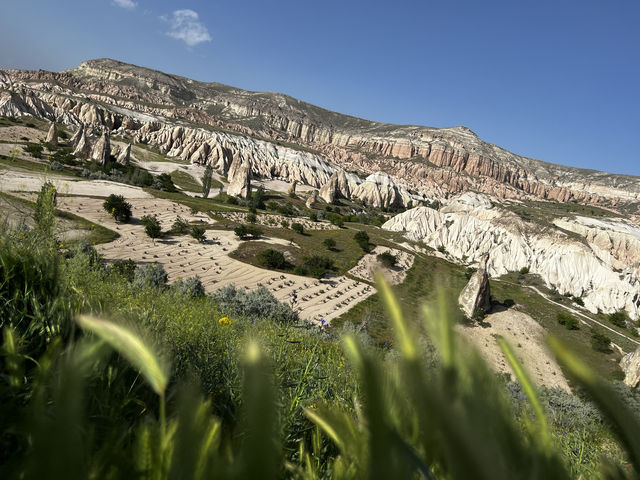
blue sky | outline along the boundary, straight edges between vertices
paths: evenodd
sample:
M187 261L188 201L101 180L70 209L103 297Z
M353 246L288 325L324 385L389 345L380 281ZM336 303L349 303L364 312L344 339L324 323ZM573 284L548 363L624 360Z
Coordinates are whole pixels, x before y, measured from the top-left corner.
M637 0L439 1L268 1L219 0L182 2L163 0L2 0L0 7L0 67L59 70L75 66L85 59L109 57L205 81L216 81L251 90L282 92L329 109L379 121L440 127L466 125L482 138L519 154L566 165L640 175L640 16L640 4Z

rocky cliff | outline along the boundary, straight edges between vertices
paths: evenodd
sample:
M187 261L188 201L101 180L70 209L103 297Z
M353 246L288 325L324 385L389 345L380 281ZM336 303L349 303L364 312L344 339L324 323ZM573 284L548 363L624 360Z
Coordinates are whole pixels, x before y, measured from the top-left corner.
M517 155L482 141L466 127L438 128L392 125L369 121L328 111L281 94L252 92L216 83L205 83L107 59L86 61L77 68L62 72L7 70L0 73L0 115L29 114L68 124L84 123L128 131L139 140L161 145L168 153L177 151L195 161L218 162L220 171L227 168L234 155L256 156L256 151L273 159L267 163L255 162L255 174L262 175L260 171L320 187L326 183L336 168L357 172L363 177L380 172L390 175L395 185L418 196L444 197L468 190L480 191L501 198L533 198L580 202L636 211L640 202L640 180L634 177L587 171L550 164ZM156 131L171 132L180 127L187 128L205 127L213 137L224 134L224 142L207 142L206 134L186 135L194 142L183 149L184 139L174 148L175 141ZM298 161L290 162L295 156L303 158L303 173L286 174ZM314 176L309 170L317 161L330 166ZM144 125L150 125L145 132L137 133ZM400 195L407 204L409 193ZM279 157L272 156L275 147Z
M444 247L448 255L459 262L473 264L480 261L485 255L490 255L487 270L492 277L528 268L531 273L540 275L549 287L556 288L559 293L582 298L586 308L593 312L601 311L607 313L625 309L634 320L640 317L640 242L640 229L620 219L599 221L596 225L584 226L585 221L563 218L556 221L562 228L522 220L519 216L494 203L485 195L466 193L453 198L440 211L425 207L418 207L397 215L383 225L385 229L404 232L409 239L423 242L433 248ZM569 235L563 228L571 226L576 235Z

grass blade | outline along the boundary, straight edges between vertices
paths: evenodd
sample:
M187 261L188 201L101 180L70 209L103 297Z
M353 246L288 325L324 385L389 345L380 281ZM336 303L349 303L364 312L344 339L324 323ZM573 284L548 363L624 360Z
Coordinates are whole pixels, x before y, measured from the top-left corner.
M158 354L153 351L142 339L139 335L120 325L88 315L82 315L77 318L77 323L84 329L93 333L108 344L129 361L144 377L158 395L163 395L167 387L169 376L169 369Z
M528 399L535 413L540 435L541 442L545 450L549 449L551 445L551 437L548 426L546 415L538 398L536 390L534 386L522 365L516 357L514 352L506 340L502 337L498 337L497 341L501 349L514 372L520 384L523 388Z

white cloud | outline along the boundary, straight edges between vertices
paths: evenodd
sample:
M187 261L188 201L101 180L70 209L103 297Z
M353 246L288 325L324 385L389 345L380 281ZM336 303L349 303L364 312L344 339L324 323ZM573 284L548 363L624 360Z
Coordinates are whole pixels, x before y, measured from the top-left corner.
M136 8L137 4L137 3L131 0L113 0L113 4L122 8L129 9L127 10L132 10Z
M167 35L175 39L181 40L191 47L204 42L208 42L212 40L207 28L199 19L198 13L189 9L175 10L170 16L160 17L171 25ZM131 1L129 0L121 0L124 1Z

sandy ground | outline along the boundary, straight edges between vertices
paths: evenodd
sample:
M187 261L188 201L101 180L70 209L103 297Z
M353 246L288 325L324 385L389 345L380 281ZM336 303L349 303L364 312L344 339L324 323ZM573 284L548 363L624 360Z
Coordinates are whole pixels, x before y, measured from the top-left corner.
M407 270L412 266L415 258L412 254L399 250L381 246L376 246L372 252L364 256L348 273L357 278L370 282L374 282L376 273L381 272L390 285L396 285L402 283L405 279ZM397 262L396 266L389 268L382 266L378 261L376 256L384 252L389 252L397 257Z
M288 181L276 179L256 179L252 181L252 186L256 188L261 185L267 190L277 191L283 193L287 193L291 185ZM317 188L311 186L298 183L296 187L296 193L311 192Z
M30 142L38 143L45 140L46 136L46 132L37 129L24 126L9 126L0 128L0 139L4 141L15 142L25 141L21 138L23 137L27 138Z
M294 217L288 217L283 215L267 214L256 214L256 224L268 226L280 226L282 221L286 221L290 225L293 223L298 223L302 224L305 230L337 230L338 227L326 221L322 221L314 222L306 218ZM246 216L249 214L238 212L216 212L216 214L234 222L246 222Z
M531 378L535 383L549 387L559 387L570 392L568 383L555 359L544 342L545 330L533 319L524 313L512 309L487 315L482 326L478 325L457 327L463 338L480 351L482 355L496 371L513 374L495 338L496 334L504 337L509 343Z
M10 192L36 192L40 190L44 182L48 180L57 188L59 194L63 194L97 196L105 197L113 193L123 195L129 199L142 198L151 198L153 197L138 187L131 186L115 182L100 180L78 180L78 178L58 176L47 176L37 173L9 171L0 171L0 190Z
M164 265L171 281L196 275L200 277L207 291L211 292L221 287L232 284L240 288L252 289L262 285L269 289L279 300L292 305L302 318L318 324L323 319L327 322L351 309L356 304L376 292L370 285L341 276L320 280L289 274L283 274L259 268L230 258L229 254L241 244L233 232L214 230L207 231L207 243L199 244L192 237L186 235L153 241L147 237L142 226L136 220L147 214L157 214L164 230L168 229L178 215L188 220L212 224L212 220L201 214L191 215L188 208L167 200L141 198L131 201L134 220L129 224L118 224L102 209L102 200L84 197L59 197L58 207L117 231L122 236L113 242L98 246L98 251L109 260L130 258L137 262L158 262ZM288 240L265 238L266 242L288 244ZM293 291L298 295L293 303Z

